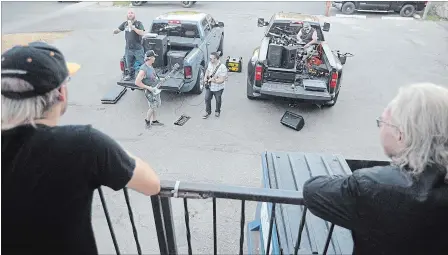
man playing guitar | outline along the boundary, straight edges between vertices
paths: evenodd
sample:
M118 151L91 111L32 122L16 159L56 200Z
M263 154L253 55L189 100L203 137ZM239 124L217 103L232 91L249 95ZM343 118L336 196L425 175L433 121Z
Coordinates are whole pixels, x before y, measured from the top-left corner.
M150 50L145 53L144 63L141 67L135 80L135 85L141 88L145 89L145 97L147 98L149 107L145 121L146 127L149 129L152 125L159 126L164 125L156 119L156 109L160 107L161 103L161 99L159 90L155 87L161 80L156 74L155 70L152 66L157 56L153 50Z
M206 109L206 113L203 117L203 119L207 119L211 114L211 101L214 95L216 102L215 116L218 117L220 116L222 100L222 96L225 86L225 82L227 79L227 68L219 60L219 52L212 52L210 56L210 61L205 74L205 83L206 93L205 97Z

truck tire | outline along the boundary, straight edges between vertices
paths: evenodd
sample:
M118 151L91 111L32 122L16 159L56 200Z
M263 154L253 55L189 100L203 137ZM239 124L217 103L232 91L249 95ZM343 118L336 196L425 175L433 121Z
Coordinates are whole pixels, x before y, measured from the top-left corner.
M223 49L224 35L222 35L219 46L217 51L220 52L220 57L224 56L223 55Z
M403 17L411 17L415 14L416 10L415 6L410 4L407 4L402 7L400 11L400 15Z
M349 15L354 13L355 11L356 6L355 5L353 2L347 2L343 4L341 10L343 14L345 14Z
M193 4L194 6L194 2L192 1L182 1L181 3L184 8L190 8Z
M329 107L333 107L337 102L338 97L340 90L336 93L336 94L333 100L329 101L330 102L325 103L325 106Z
M143 5L144 1L131 1L131 4L134 6L139 6Z
M205 75L204 71L204 67L201 65L199 68L198 75L195 86L193 88L192 93L197 94L202 94L202 93L204 89L204 75Z
M253 90L252 86L247 78L247 90L246 94L248 99L251 100L259 99L261 97L257 96L254 96L253 94Z

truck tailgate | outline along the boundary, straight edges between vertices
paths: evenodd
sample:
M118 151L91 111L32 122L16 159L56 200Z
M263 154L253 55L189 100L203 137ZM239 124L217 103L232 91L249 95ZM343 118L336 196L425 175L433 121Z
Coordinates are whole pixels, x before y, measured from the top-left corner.
M299 99L314 101L327 101L331 100L331 96L326 89L323 91L313 91L307 90L301 86L297 86L291 87L293 86L284 83L270 82L263 82L260 92L262 94L281 97Z
M173 91L177 91L181 89L184 84L184 75L180 72L176 72L170 77L166 80L164 81L160 87L160 89ZM159 75L160 78L164 77L163 75Z

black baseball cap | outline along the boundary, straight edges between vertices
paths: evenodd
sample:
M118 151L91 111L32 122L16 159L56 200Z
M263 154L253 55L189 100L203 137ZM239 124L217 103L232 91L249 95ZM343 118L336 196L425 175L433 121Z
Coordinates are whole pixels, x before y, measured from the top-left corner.
M22 99L34 97L45 94L61 86L63 82L80 69L80 65L73 63L67 63L62 53L55 47L44 42L38 41L22 46L16 46L8 50L2 54L1 63L1 77L19 78L28 82L33 86L34 90L22 92L5 91L1 91L2 95L8 98L15 99Z
M151 57L155 57L158 56L153 50L149 50L145 53L145 57L147 58Z

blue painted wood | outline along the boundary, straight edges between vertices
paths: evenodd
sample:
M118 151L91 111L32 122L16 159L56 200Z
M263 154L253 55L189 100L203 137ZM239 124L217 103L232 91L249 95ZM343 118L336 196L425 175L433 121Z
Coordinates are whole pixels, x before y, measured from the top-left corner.
M334 155L294 152L267 152L263 154L263 178L267 188L281 189L302 191L304 182L311 177L319 175L346 175L351 174L350 167L342 156L338 155ZM283 254L294 254L294 246L297 239L301 217L303 210L303 206L287 205L282 205L276 206L276 236L272 238L277 240L279 245L278 249L282 250ZM322 254L331 224L319 218L308 211L306 217L306 223L302 237L298 254ZM336 225L334 230L327 254L351 254L353 249L353 241L350 231ZM261 225L266 224L261 221Z

